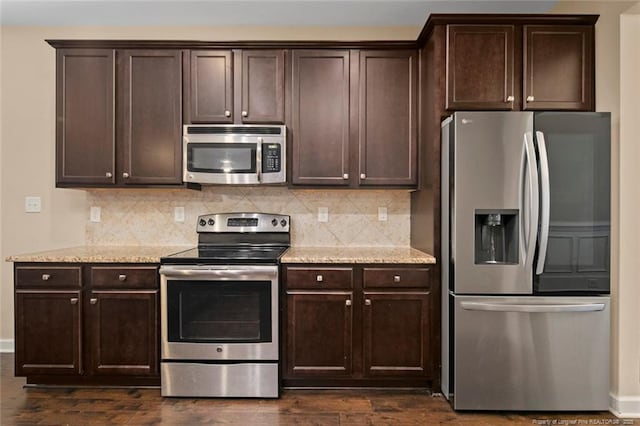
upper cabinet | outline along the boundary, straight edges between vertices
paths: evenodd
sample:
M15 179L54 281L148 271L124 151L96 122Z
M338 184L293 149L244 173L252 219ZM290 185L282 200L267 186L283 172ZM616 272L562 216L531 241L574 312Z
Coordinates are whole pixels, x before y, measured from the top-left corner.
M415 187L417 176L417 54L415 50L293 50L292 55L292 142L291 165L293 185L326 185L355 187L376 186Z
M446 25L446 109L454 110L594 110L594 98L593 25L548 25L504 24L499 25L462 23Z
M285 52L282 48L274 50L193 50L185 61L185 72L189 77L185 84L185 103L184 118L186 123L284 123L284 80Z
M181 121L182 53L178 50L150 50L76 49L57 49L56 154L56 184L61 187L149 185L160 184L181 184Z

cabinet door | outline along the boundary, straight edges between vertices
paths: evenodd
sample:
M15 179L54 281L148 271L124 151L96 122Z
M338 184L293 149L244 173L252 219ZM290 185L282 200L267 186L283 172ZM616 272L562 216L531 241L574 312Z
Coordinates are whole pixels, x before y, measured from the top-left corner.
M123 184L180 184L182 180L182 70L181 51L171 50L118 50L119 112L119 141L121 165L118 178Z
M292 53L293 67L292 88L292 183L306 185L350 185L349 169L349 132L350 112L349 108L350 80L350 51L342 50L329 51L297 50Z
M418 162L417 143L417 51L360 51L359 130L359 185L390 185L409 186L417 184L417 168Z
M429 345L430 325L429 312L430 294L423 292L364 292L363 333L363 350L365 374L371 376L427 376L431 369L429 365Z
M594 46L592 26L524 26L524 78L523 89L524 101L523 105L525 110L594 110L594 75L593 52Z
M137 291L95 291L91 293L87 309L87 319L91 332L88 337L91 349L91 373L97 375L158 375L158 355L159 351L158 338L158 290L152 290L144 291Z
M57 49L56 54L56 185L61 186L69 186L87 184L115 184L115 146L114 93L115 87L114 74L115 52L110 49Z
M515 30L513 25L447 25L446 74L446 109L451 110L510 110L515 108L516 100L514 61L514 34Z
M352 371L352 292L336 293L315 293L289 292L287 296L287 354L284 371L285 375L290 378L297 377L313 376L320 377L349 376Z
M80 350L80 331L81 327L80 302L80 291L38 291L16 290L16 352L15 356L16 376L58 374L69 374L76 375L82 373Z
M188 102L189 108L188 121L192 123L233 123L233 55L231 51L225 50L211 50L209 51L191 51L190 58L190 73L189 98Z
M243 123L284 123L284 65L285 61L284 50L243 50L242 55L242 80L241 119Z

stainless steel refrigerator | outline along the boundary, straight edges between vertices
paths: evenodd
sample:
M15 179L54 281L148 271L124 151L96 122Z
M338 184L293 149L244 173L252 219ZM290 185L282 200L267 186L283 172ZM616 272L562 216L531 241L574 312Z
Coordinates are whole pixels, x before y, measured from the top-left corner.
M457 112L442 123L442 131L442 390L455 409L490 410L608 410L609 387L610 189L610 113L538 112Z

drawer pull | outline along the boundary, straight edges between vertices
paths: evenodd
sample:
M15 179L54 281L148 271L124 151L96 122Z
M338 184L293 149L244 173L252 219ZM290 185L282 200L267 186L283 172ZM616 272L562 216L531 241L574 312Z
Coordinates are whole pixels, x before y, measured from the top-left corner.
M90 304L94 305L97 304L98 299L96 298L91 298L90 300Z
M118 280L121 281L125 281L127 277L125 274L121 274L118 276Z
M51 275L49 274L42 274L42 280L44 281L48 281L51 277Z
M348 298L345 302L345 305L348 306L352 306L352 301L349 299Z
M371 300L369 299L365 299L365 304L366 306L370 306L371 304Z
M316 277L316 281L319 282L323 282L323 275L317 275Z
M76 305L78 302L78 298L72 298L71 297L70 302L72 305Z
M401 279L400 275L395 275L393 276L393 280L395 283L399 283L401 280Z

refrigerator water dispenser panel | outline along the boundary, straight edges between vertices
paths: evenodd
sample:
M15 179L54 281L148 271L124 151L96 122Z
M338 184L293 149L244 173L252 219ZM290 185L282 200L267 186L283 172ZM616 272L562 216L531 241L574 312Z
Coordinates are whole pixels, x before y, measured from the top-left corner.
M475 210L474 254L475 264L497 265L512 264L518 264L519 248L519 223L517 210Z

